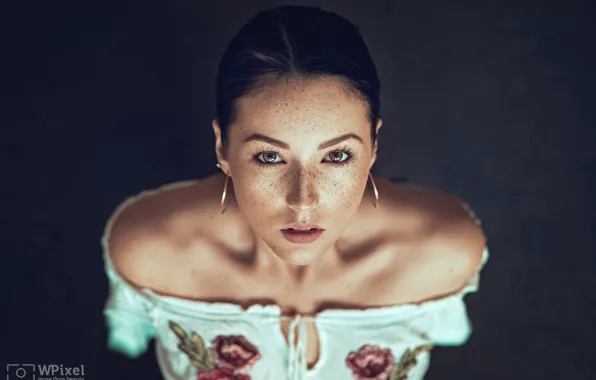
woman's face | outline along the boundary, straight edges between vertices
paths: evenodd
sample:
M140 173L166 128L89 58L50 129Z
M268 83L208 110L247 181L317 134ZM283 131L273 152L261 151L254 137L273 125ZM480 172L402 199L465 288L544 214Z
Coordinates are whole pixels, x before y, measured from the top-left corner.
M213 124L216 135L218 159L224 172L231 176L235 196L238 206L254 231L282 260L295 265L307 265L331 248L355 215L363 196L367 183L369 171L376 158L376 153L371 143L370 130L366 103L346 91L341 81L331 78L312 80L283 79L268 86L260 92L242 98L238 103L236 121L229 127L227 148L222 148L217 121ZM314 242L296 243L292 237L305 234L285 230L299 223L313 224L324 230ZM377 130L382 125L379 119Z

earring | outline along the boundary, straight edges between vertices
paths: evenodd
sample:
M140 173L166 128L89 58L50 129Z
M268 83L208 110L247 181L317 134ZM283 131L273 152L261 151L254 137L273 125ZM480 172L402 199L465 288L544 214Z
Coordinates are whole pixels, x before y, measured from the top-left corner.
M224 207L223 207L226 200L227 193L227 189L229 177L228 175L224 174L226 178L225 179L222 195L221 199L220 208L220 214L223 214L224 210L225 210Z
M375 208L379 207L378 206L379 201L379 197L378 190L374 181L374 179L371 173L369 171L369 176L373 189L374 197L374 201L373 203Z
M225 200L226 202L227 191L228 181L230 176L229 176L224 172L225 177L224 187L222 193L220 207L220 214L223 214L224 210L225 212L224 206ZM221 166L218 162L216 165L217 168L221 168Z

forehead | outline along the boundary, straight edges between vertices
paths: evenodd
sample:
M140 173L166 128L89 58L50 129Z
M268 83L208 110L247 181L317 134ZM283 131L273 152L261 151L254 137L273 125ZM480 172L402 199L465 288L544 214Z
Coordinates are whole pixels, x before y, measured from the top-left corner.
M354 94L347 91L344 82L338 79L324 77L315 79L291 79L285 78L266 86L257 92L241 98L237 105L237 116L234 128L238 131L241 136L256 132L274 136L300 137L303 133L323 137L334 137L339 133L353 132L365 139L371 126L367 118L367 104Z

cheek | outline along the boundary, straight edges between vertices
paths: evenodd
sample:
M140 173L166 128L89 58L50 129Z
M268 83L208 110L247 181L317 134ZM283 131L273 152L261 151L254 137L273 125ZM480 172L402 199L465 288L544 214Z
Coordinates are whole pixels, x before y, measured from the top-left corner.
M355 197L357 187L353 180L345 178L344 179L338 178L336 178L322 182L320 188L320 205L329 210L338 211L349 207Z
M252 207L264 210L273 208L271 207L279 202L281 194L280 190L279 185L272 181L254 181L253 185L247 189L247 195L252 201Z
M229 160L232 169L235 195L237 200L242 209L253 209L260 206L263 202L263 198L267 198L267 194L271 192L271 184L264 180L255 167L248 162L249 158L235 154Z
M366 181L368 174L366 170L360 167L353 166L345 169L337 169L337 174L322 182L321 193L321 202L331 208L336 209L340 214L342 210L346 211L358 207L361 197L366 185Z
M274 181L255 175L246 174L236 178L235 185L235 195L240 208L244 211L251 211L248 215L258 217L266 213L267 210L272 208L272 206L280 197L280 190L278 185Z

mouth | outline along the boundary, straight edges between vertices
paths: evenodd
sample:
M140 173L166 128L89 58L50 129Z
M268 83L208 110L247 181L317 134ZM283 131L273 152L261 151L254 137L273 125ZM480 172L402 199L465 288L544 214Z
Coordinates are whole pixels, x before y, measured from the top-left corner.
M313 242L317 240L325 230L319 226L311 225L294 225L291 227L285 228L280 230L285 239L293 243L298 244L308 244Z

